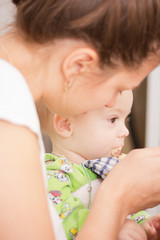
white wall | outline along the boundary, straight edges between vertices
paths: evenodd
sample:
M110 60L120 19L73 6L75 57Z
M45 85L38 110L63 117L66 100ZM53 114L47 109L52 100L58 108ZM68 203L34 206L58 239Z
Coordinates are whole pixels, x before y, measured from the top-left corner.
M147 98L146 121L146 133L145 146L148 147L160 146L160 66L158 66L149 76L147 81ZM149 212L154 215L158 213L160 213L160 205L152 209L149 209Z
M14 4L12 4L11 0L0 0L0 34L3 34L5 32L4 27L12 22L13 22L15 11L16 13L16 8Z
M160 66L159 66L149 75L147 85L147 103L146 122L146 133L145 146L148 147L159 146L160 144Z

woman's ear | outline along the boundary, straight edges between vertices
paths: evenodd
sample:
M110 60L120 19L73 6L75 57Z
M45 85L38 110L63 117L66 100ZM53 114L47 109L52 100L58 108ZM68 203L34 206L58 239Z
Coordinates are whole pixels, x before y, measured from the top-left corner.
M53 123L55 131L62 137L66 138L71 136L72 134L71 123L69 119L67 118L62 117L56 114L54 114Z
M65 57L62 63L62 69L65 81L65 85L67 84L69 85L68 88L71 87L72 83L74 83L75 79L80 75L81 76L86 73L92 72L95 67L96 65L97 67L98 60L98 56L96 52L96 51L91 48L87 47L83 47L74 50Z

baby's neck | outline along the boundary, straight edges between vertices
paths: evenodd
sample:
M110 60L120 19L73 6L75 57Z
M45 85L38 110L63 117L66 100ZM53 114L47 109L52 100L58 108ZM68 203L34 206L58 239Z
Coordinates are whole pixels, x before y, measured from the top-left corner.
M73 162L77 164L79 164L83 163L83 162L88 159L86 159L78 154L67 149L63 149L62 151L62 149L58 149L54 148L53 155L56 155L58 157L64 156L67 160Z

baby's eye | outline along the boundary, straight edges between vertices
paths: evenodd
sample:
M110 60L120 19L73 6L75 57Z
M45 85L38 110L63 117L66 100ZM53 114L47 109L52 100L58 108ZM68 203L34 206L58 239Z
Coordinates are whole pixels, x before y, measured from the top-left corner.
M110 122L112 123L116 123L115 122L117 119L117 117L112 117L111 119L110 117Z

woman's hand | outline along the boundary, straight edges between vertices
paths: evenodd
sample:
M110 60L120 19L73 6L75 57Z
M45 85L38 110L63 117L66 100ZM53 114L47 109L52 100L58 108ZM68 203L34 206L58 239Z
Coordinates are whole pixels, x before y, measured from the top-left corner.
M107 178L103 181L98 190L91 209L89 214L85 222L76 239L78 240L90 238L92 235L92 240L96 240L99 239L104 240L109 239L116 240L118 239L118 235L123 225L126 220L127 215L134 213L147 208L152 207L160 203L160 148L159 147L155 148L141 149L131 151L128 155L115 166L108 175ZM96 229L100 229L99 231Z
M137 149L132 151L122 160L114 167L107 177L103 182L105 189L105 185L110 185L110 189L115 190L116 197L118 197L123 204L122 205L123 210L126 212L126 216L130 214L146 208L152 207L160 203L160 146L155 148Z

